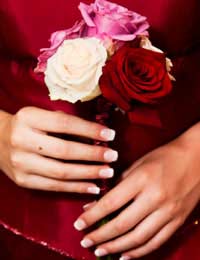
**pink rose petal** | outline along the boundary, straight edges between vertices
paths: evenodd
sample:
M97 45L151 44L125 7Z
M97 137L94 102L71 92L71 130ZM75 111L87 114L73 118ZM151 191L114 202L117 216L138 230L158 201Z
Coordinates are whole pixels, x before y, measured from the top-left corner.
M35 70L36 73L43 72L44 72L46 68L47 60L53 55L54 55L57 50L62 43L67 39L72 39L76 38L81 37L81 35L85 25L85 22L83 21L79 22L76 22L74 26L72 28L55 32L51 35L50 40L51 45L49 48L45 48L41 49L42 54L38 57L38 64Z
M135 39L137 35L148 35L147 31L149 27L147 20L147 18L135 12L131 11L124 7L108 1L104 0L96 0L95 3L88 5L80 2L79 9L86 24L84 31L83 36L97 37L101 39L106 35L108 37L114 40L123 41L131 41Z

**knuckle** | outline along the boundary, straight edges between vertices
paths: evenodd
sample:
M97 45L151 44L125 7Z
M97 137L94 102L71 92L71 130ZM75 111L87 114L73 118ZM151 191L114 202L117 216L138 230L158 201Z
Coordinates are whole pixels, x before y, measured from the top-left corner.
M68 179L68 177L69 171L64 169L66 168L62 165L64 164L58 164L54 169L52 166L52 169L51 174L53 178L57 179L61 180L60 179L64 180Z
M100 161L104 160L104 155L107 150L106 148L96 146L95 149L95 153L94 151L90 151L92 152L92 156L93 154L99 162Z
M132 245L135 247L140 246L142 243L142 241L140 237L138 236L134 236L132 239Z
M172 202L169 206L168 208L169 216L172 217L178 212L179 212L180 209L179 204L178 202Z
M21 164L19 156L17 152L12 152L10 156L10 161L13 168L18 168L20 165Z
M85 194L83 193L88 193L87 188L88 190L88 186L82 185L76 185L76 187L74 187L74 190L78 193Z
M69 183L62 188L66 190L65 191L69 192L73 192L83 194L88 193L87 190L89 185L85 183L67 182Z
M156 188L158 189L155 189L154 194L153 192L154 199L158 204L162 204L166 199L167 198L167 194L164 189L160 188Z
M55 181L56 182L53 182L48 185L48 189L52 191L59 192L59 191L63 191L63 186L62 188L60 184L59 186L59 183Z
M88 159L98 161L102 161L102 155L103 151L102 153L102 148L97 146L89 147L88 145L86 153L88 158Z
M25 107L21 109L16 113L16 115L15 116L17 120L21 120L20 121L25 119L27 117L27 113L29 116L33 109L33 107Z
M112 198L112 197L108 197L103 200L102 201L102 208L103 210L108 212L113 211L117 208L116 201L117 200Z
M150 174L145 170L139 173L140 175L140 180L141 184L145 184L144 185L146 184L149 185L149 179L150 175L149 177Z
M116 222L114 226L115 229L119 234L124 233L124 232L127 228L127 224L123 221L120 220L116 221Z
M26 114L26 108L23 108L21 109L16 113L15 118L17 122L22 120L24 118L24 114Z
M120 243L118 241L114 241L110 243L105 246L105 250L106 248L108 252L112 254L116 253L119 249L120 247Z
M111 204L112 206L110 198L107 198L103 200L102 203L102 208L106 211L111 210Z
M94 136L99 137L100 133L102 129L102 127L96 123L92 122L87 122L86 127L86 131L90 131L91 134L92 132Z
M17 147L20 143L20 134L18 132L16 127L15 127L12 132L10 138L10 143L12 147Z
M73 185L72 187L69 187L64 190L67 192L81 194L85 194L86 192L86 188L80 187L78 185L76 186Z
M15 177L15 183L20 187L26 187L27 183L25 176L24 176L21 174L17 174Z
M56 175L59 179L68 180L69 178L69 173L68 172L60 171L60 172L55 174L55 177Z
M77 153L76 148L77 150L77 146L75 145L69 145L71 144L66 141L67 142L63 143L64 144L59 147L59 145L57 151L57 152L60 157L66 159L74 159L74 157L75 157Z
M150 181L152 184L152 181L155 177L155 173L160 172L159 164L154 162L153 163L147 162L146 165L144 165L141 169L141 177L140 175L141 180L145 185L149 186Z

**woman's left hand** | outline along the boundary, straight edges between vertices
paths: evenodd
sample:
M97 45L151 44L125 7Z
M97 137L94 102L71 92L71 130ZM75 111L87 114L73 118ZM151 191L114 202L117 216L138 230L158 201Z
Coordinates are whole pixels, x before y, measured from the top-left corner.
M121 260L126 260L141 257L157 249L170 238L173 234L185 221L188 216L196 206L200 198L200 160L199 156L200 144L200 126L198 124L174 141L148 154L132 165L130 169L123 174L123 178L121 182L101 199L86 210L75 223L75 228L79 230L85 229L115 211L120 210L120 213L113 219L106 224L85 236L81 243L84 248L99 245L95 252L95 256L103 256L109 254L119 253L123 252Z

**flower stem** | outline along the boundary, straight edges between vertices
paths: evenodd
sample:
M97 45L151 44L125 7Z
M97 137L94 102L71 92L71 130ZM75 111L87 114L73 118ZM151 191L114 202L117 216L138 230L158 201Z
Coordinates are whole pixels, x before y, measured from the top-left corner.
M98 257L97 256L97 260L112 260L112 257L109 255L102 258Z
M104 257L98 257L95 259L100 260L112 260L112 259L111 255L108 255ZM109 222L109 218L107 218L103 219L100 223L99 226L103 226L105 224Z
M104 256L103 258L101 257L97 257L97 260L113 260L111 256L112 255L107 255L109 256Z
M104 98L103 97L99 97L97 101L97 108L96 106L97 111L96 118L95 118L97 123L105 125L108 125L110 118L110 114L112 110L113 106L113 105ZM109 190L110 189L108 180L104 180L101 180L101 196L104 196ZM95 259L100 260L112 260L112 259L111 255L108 255L104 257L98 257ZM108 143L107 142L103 142L95 141L95 142L96 145L100 145L106 147L108 147ZM105 224L109 222L109 218L104 218L99 224L99 226L103 226Z

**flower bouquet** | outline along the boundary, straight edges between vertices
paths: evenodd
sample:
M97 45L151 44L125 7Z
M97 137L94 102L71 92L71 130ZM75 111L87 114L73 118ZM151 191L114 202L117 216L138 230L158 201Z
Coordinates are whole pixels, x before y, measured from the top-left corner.
M134 108L136 103L153 104L160 102L162 98L169 94L172 88L171 80L174 78L170 75L172 64L162 51L152 45L148 37L148 31L149 26L147 18L114 3L103 0L98 0L89 5L80 2L79 8L83 18L80 22L76 22L72 28L65 30L54 32L51 36L50 40L51 44L50 48L41 49L42 53L38 58L39 62L35 71L45 74L44 80L49 90L51 100L64 100L72 103L89 101L99 96L102 96L130 115Z

